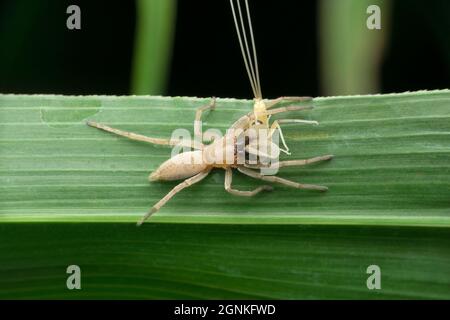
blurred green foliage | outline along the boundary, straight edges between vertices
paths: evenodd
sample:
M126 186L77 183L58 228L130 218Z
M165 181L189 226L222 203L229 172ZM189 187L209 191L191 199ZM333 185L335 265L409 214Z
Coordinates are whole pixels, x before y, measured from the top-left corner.
M167 86L168 71L170 64L171 53L176 14L176 0L137 0L137 17L135 43L132 76L132 94L162 94Z
M242 66L227 49L233 47L235 57L239 55L227 1L213 2L202 1L186 3L175 0L139 0L127 2L50 0L2 0L0 6L0 93L141 94L207 96L243 96L241 81L233 81L237 73L225 71L237 65ZM410 90L447 88L449 84L450 64L449 18L450 2L446 0L407 0L347 0L325 1L318 2L283 2L274 7L261 2L251 4L255 22L265 21L276 12L285 12L284 16L276 13L277 22L259 24L255 30L260 36L257 44L262 62L266 95L295 94L319 95L385 92L399 92ZM82 14L82 30L70 31L65 26L67 17L66 9L69 4L79 4ZM370 30L366 29L367 5L377 4L381 7L382 30ZM285 48L273 45L277 40L287 44ZM220 76L206 77L215 69ZM271 58L264 62L264 56Z
M322 90L325 95L374 93L380 92L380 70L385 46L389 31L391 2L383 0L341 0L337 1L321 0L320 5L320 27L321 63L321 74ZM366 21L370 14L366 14L366 8L371 5L377 5L381 12L381 29L369 30L366 25Z

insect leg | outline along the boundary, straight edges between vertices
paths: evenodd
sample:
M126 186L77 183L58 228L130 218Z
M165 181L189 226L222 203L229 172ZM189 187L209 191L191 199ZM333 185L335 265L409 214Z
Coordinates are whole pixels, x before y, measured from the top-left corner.
M274 106L279 103L286 101L299 102L311 101L314 98L310 97L287 97L283 96L285 97L280 97L272 100L266 103L266 108L268 109Z
M197 141L201 143L203 142L202 131L202 127L201 118L203 111L210 110L214 110L215 108L216 99L217 98L213 97L210 103L207 105L200 107L197 109L194 123L194 133L196 140Z
M87 125L121 136L125 137L131 140L140 141L154 144L161 145L173 146L178 145L195 148L196 149L201 149L204 147L198 144L174 139L171 140L167 139L155 138L149 137L131 132L121 130L110 127L109 126L92 121L87 121Z
M298 119L278 119L280 120L275 120L272 124L270 128L268 137L271 138L274 132L278 129L282 143L284 147L284 149L280 148L280 152L281 151L289 155L290 155L289 149L286 143L281 129L280 124L285 123L301 123L318 125L319 124L317 121L313 121Z
M136 224L139 226L154 213L156 212L176 194L182 190L204 179L209 173L211 169L208 169L196 175L185 180L176 186L166 195L151 208L149 212L144 215L143 218Z
M303 184L292 181L282 178L275 176L266 176L258 173L250 169L242 167L237 167L240 172L253 178L271 182L279 183L285 185L296 188L301 189L315 190L322 191L326 191L329 189L325 186L307 184Z
M323 161L331 160L334 156L335 155L323 155L325 156L320 156L307 159L296 160L280 161L277 164L277 168L293 166L301 166L315 163ZM267 165L259 164L254 165L246 163L244 164L243 164L246 168L255 169L267 168L271 166Z
M268 185L264 185L257 188L251 191L243 191L231 188L232 178L232 169L230 168L226 168L225 175L225 183L224 181L225 190L230 193L234 195L241 196L249 196L247 197L253 196L264 190L268 191L272 191L273 187Z
M281 128L279 125L279 121L277 120L275 120L272 124L270 128L268 137L271 138L274 132L278 129L281 140L284 147L284 149L280 148L279 147L280 151L281 151L289 155L290 155L289 149L287 145L286 144Z

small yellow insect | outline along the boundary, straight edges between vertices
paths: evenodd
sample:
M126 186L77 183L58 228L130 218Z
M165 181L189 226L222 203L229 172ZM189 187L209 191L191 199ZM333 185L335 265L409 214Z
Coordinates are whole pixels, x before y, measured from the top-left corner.
M180 153L165 161L149 177L149 181L168 181L186 179L176 186L150 209L137 224L141 225L144 221L163 206L178 192L204 179L214 167L225 170L225 177L224 186L226 191L234 195L251 197L264 190L271 191L272 187L268 185L262 185L250 191L243 191L232 188L232 168L248 176L265 181L283 184L295 188L322 191L329 190L324 186L297 183L274 175L264 175L251 169L267 168L267 164L261 161L262 152L257 148L252 149L247 138L251 130L268 129L269 133L263 141L272 146L271 137L276 129L281 133L280 123L298 122L303 123L315 123L317 122L295 119L287 119L275 121L270 125L269 120L272 115L291 111L308 109L310 106L288 106L270 109L278 103L284 101L303 101L311 99L307 97L282 97L266 102L262 99L257 68L256 54L248 5L246 0L247 17L250 28L256 69L256 74L252 63L248 64L249 55L245 55L235 12L232 0L230 0L233 14L246 67L255 96L254 110L243 116L231 125L225 136L214 140L211 144L204 145L201 124L202 113L207 110L214 110L216 102L215 98L208 104L197 109L194 124L194 142L179 140L172 140L149 137L138 134L117 129L88 120L87 125L134 140L160 145L189 147L196 150ZM326 155L308 159L284 161L277 161L277 167L294 166L300 166L331 159L333 155ZM242 14L239 1L237 0L238 8L241 24L243 26ZM252 155L256 158L256 163L249 163L248 158ZM248 53L248 43L244 35L244 42ZM285 149L281 151L288 153L288 149L282 138Z
M267 110L279 103L285 101L299 102L312 100L312 97L280 97L271 101L264 101L262 97L262 93L260 81L258 63L254 38L252 24L248 2L248 0L245 0L245 5L247 20L247 24L249 29L252 49L252 55L250 52L244 20L241 8L240 1L236 0L238 15L236 12L233 0L230 1L234 22L243 59L252 89L254 97L254 105L253 109L254 115L254 119L251 125L256 128L261 128L270 129L269 138L277 129L278 131L284 148L280 148L280 151L290 155L288 146L287 146L281 129L280 124L285 123L301 123L318 125L318 121L311 121L300 119L285 119L275 120L270 126L269 122L271 115L276 113L269 113ZM292 107L287 111L304 109L302 108Z

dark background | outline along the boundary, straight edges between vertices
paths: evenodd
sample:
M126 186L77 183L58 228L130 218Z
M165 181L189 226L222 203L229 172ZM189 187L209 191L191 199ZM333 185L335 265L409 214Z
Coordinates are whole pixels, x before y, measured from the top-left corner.
M123 1L1 0L0 5L0 93L118 94L130 94L131 63L133 50L136 7L134 1ZM177 21L172 63L166 95L209 96L251 98L251 92L240 54L228 1L178 0ZM284 95L320 95L317 29L317 1L258 1L252 10L264 96L273 97ZM410 90L448 88L450 81L450 65L449 26L450 0L395 0L393 4L391 33L382 69L382 92L400 92ZM70 32L65 26L67 17L65 10L69 4L78 4L82 9L82 30Z

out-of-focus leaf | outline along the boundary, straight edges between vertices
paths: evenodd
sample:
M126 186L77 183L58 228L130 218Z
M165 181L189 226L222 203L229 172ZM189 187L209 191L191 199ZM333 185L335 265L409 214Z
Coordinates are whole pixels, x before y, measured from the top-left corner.
M174 30L175 30L176 0L137 0L137 18L132 80L132 94L163 94L166 86L170 61Z
M320 21L319 36L321 56L321 83L324 94L328 95L359 94L375 93L380 92L380 67L386 42L389 35L390 13L391 7L389 1L381 0L347 0L333 1L321 0L320 5ZM366 21L372 15L367 13L367 8L375 4L380 8L381 16L381 29L368 29Z

